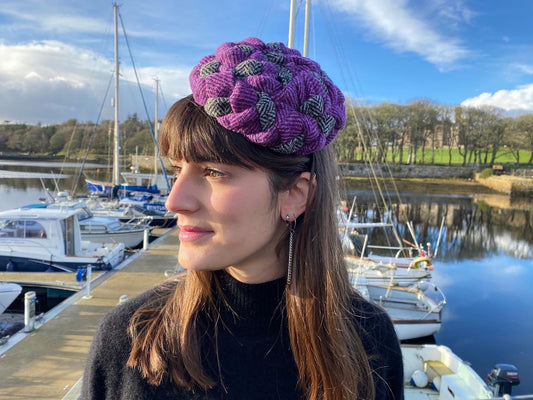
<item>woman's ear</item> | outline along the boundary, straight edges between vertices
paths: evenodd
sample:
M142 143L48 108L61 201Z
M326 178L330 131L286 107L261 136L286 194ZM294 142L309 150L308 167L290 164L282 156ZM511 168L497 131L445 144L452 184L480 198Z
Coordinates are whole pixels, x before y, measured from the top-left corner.
M313 198L316 188L316 179L313 173L313 178L310 172L302 172L291 187L291 188L280 194L280 216L284 221L288 215L290 221L292 221L299 217L305 210L308 196Z

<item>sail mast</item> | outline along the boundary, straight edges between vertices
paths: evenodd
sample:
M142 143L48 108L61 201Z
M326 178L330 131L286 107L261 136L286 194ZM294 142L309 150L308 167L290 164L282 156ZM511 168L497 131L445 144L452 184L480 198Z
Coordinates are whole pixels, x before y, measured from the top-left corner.
M115 2L113 5L114 15L114 46L115 68L115 86L114 109L114 141L113 164L112 184L116 185L120 184L120 180L119 165L120 155L119 151L120 147L119 142L119 106L118 108L119 100L119 65L118 42L118 23L117 18L118 10L118 6Z
M289 26L288 43L287 45L290 49L294 47L294 28L295 18L296 0L291 0L290 5L290 15Z
M159 163L157 146L158 140L158 99L159 85L159 81L156 77L155 82L156 86L155 87L155 108L154 127L154 131L155 143L156 143L154 151L154 180L153 184L157 184L158 168L158 161Z
M290 11L289 28L288 41L287 46L290 48L294 48L294 29L296 14L296 0L291 0L290 5ZM309 22L310 4L311 0L306 0L305 7L305 14L304 33L303 56L307 57L308 51L308 44Z
M304 58L308 56L308 47L309 23L310 3L311 0L306 0L305 9L305 14L304 35L303 54Z

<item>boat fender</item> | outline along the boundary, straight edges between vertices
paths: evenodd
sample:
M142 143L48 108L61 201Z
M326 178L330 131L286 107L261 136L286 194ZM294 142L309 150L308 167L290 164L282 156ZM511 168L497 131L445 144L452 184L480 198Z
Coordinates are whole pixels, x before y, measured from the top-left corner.
M431 271L433 270L433 266L431 261L429 258L425 257L418 257L413 260L411 264L413 269L416 269L425 268Z
M82 266L80 269L79 267L76 273L76 281L80 283L86 281L86 276L87 276L85 267L84 269Z
M420 388L426 387L428 383L428 378L426 374L423 371L419 370L415 370L411 377L410 381L411 385Z
M11 260L10 259L6 266L6 271L9 272L14 272L15 270L15 263Z

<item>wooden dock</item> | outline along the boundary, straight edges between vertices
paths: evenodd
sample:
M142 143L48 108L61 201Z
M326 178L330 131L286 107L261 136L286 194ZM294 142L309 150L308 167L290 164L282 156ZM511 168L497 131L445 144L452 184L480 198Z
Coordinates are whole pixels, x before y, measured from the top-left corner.
M20 332L11 337L6 344L0 346L0 398L4 400L19 399L76 399L79 394L82 375L88 351L98 323L104 314L117 305L121 296L125 295L132 298L165 280L164 271L177 269L177 261L178 239L173 229L151 244L150 248L142 251L131 257L117 269L104 274L94 274L89 297L83 289L44 315L44 319L35 323L36 329L28 333ZM47 274L49 279L75 281L75 277L66 278L53 274Z

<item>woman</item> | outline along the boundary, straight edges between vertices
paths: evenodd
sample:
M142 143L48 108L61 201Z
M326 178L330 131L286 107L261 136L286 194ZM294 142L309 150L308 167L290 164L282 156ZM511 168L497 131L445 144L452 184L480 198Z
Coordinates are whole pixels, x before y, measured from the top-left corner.
M350 287L336 224L336 163L330 143L345 123L344 98L316 63L279 43L266 44L252 37L239 43L224 43L213 55L203 58L190 75L192 94L172 105L161 126L160 146L162 154L169 156L176 171L176 180L167 201L167 208L178 215L180 245L178 259L187 272L116 308L103 320L96 335L88 359L83 385L83 398L130 399L403 399L403 369L399 344L392 323L384 311L366 302Z

